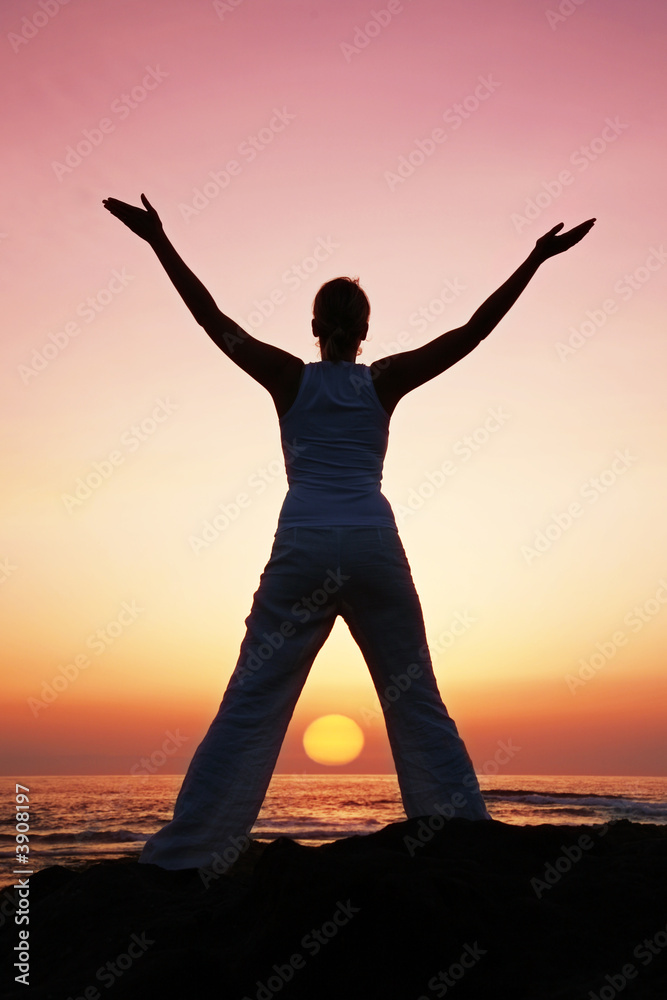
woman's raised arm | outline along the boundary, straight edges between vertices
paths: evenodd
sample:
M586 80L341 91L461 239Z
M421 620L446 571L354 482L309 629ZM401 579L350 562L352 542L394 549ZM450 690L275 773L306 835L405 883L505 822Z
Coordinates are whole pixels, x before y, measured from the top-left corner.
M596 220L590 219L562 235L556 235L563 225L559 224L538 240L532 252L513 274L476 311L466 325L447 332L420 348L391 356L372 363L371 370L377 391L385 408L391 411L401 397L408 392L438 375L471 352L495 327L516 301L540 266L545 260L574 246L588 233Z
M219 310L213 298L204 285L185 264L165 234L157 212L142 193L143 209L112 198L103 200L104 207L135 233L150 244L179 294L199 325L203 327L214 342L227 356L269 391L280 410L285 392L289 393L303 366L302 360L281 349L257 340Z

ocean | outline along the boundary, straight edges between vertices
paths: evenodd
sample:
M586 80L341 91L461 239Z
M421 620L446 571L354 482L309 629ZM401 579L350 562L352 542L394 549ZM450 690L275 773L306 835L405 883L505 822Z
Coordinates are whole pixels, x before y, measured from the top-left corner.
M38 776L20 780L29 790L30 866L16 866L14 783L5 778L0 796L0 884L11 884L14 868L23 867L33 872L55 864L73 868L90 861L138 855L146 838L171 818L173 805L183 778L179 775ZM284 835L311 847L353 835L364 835L405 819L395 775L301 774L275 774L251 837L266 842ZM479 778L491 818L510 824L600 824L622 819L637 823L667 824L667 777L488 775Z

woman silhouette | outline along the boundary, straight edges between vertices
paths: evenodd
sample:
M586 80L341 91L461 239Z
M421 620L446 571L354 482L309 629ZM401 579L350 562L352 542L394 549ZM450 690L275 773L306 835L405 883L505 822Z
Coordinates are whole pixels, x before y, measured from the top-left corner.
M592 228L594 218L559 236L562 222L540 238L525 262L474 314L468 323L415 350L400 353L367 366L355 361L368 330L369 302L355 279L337 278L320 287L313 304L312 332L319 342L322 361L308 364L279 348L258 341L221 312L207 290L183 262L164 233L158 214L142 193L143 209L109 198L102 204L151 246L193 316L225 354L270 392L277 410L289 487L280 514L271 554L255 594L239 656L217 714L193 758L176 801L173 819L147 841L139 861L170 869L204 867L243 849L260 809L293 711L314 659L341 614L361 650L385 709L385 721L406 815L490 819L466 748L439 695L427 646L421 607L390 505L380 489L390 416L402 396L443 372L473 350L496 326L546 259L573 246ZM389 701L387 690L401 693Z

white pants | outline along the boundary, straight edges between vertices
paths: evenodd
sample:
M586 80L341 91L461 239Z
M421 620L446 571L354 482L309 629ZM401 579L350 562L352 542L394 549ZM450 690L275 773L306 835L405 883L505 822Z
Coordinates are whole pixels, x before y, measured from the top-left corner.
M171 869L206 867L245 840L260 811L290 719L312 664L339 614L345 620L367 663L374 685L386 706L385 721L407 818L437 814L490 820L466 747L440 698L428 650L421 607L398 531L387 527L279 528L253 603L237 663L218 712L192 760L176 802L173 819L147 841L139 861Z

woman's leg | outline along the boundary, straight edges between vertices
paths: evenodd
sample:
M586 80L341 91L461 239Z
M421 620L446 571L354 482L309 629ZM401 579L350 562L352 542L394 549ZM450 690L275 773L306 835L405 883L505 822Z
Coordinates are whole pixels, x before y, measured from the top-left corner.
M348 546L343 564L351 579L345 585L341 613L364 656L379 696L386 705L385 720L406 814L410 817L429 815L459 816L474 819L490 819L466 747L440 696L428 650L421 607L404 550L397 532L388 528L376 528L376 534L359 535L358 529L348 529Z
M172 820L147 841L139 861L171 869L206 867L243 846L260 810L290 720L313 661L330 632L336 616L335 603L327 589L327 567L332 564L326 547L331 533L310 531L305 541L297 536L301 529L283 529L277 532L269 561L261 577L246 624L247 628L234 673L231 677L218 712L192 760L177 799Z

